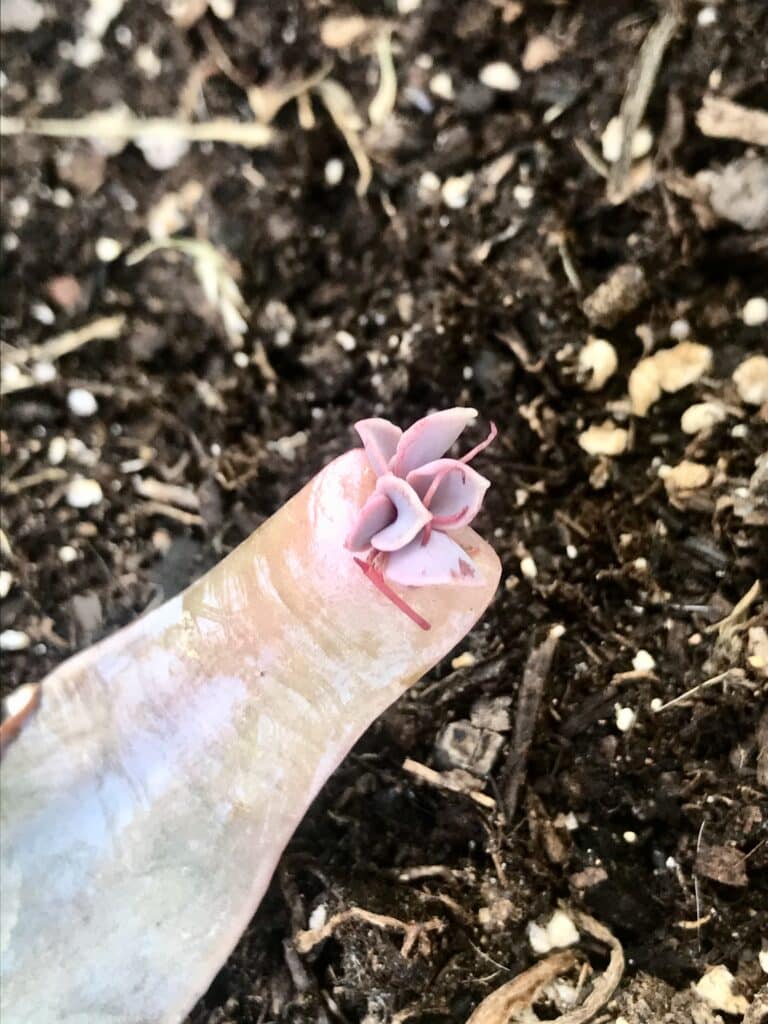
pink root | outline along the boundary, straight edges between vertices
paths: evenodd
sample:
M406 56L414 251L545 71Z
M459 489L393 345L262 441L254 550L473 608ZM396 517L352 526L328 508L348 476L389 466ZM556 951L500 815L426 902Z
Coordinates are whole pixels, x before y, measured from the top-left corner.
M376 588L413 622L425 631L431 629L430 623L420 615L409 605L388 585L379 571L370 563L354 557L355 562Z
M496 437L498 433L495 423L491 422L489 434L485 440L472 449L458 461L467 464L490 445Z

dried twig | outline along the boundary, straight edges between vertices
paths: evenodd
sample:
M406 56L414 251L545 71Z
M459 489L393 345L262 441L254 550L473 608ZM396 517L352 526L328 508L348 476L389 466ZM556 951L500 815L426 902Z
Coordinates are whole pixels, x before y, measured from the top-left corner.
M248 148L259 148L267 146L274 140L276 133L270 126L260 123L221 119L192 123L172 118L141 118L109 112L94 114L75 119L27 119L16 117L0 117L0 135L33 135L50 137L122 140L129 142L146 139L181 140L192 142L217 142L238 145Z
M723 97L705 94L701 106L696 115L696 122L701 132L708 137L734 139L753 145L768 146L768 113L761 110L749 108Z
M478 790L467 790L456 784L450 777L432 769L425 765L407 757L402 765L403 769L427 783L449 791L461 793L467 796L479 805L490 810L495 809L496 803L494 799Z
M94 340L110 340L119 337L127 318L121 314L112 316L103 317L74 330L65 332L42 343L25 348L6 347L2 353L5 366L25 364L41 361L52 362ZM9 393L14 390L19 390L12 383L4 388L4 393Z
M363 126L363 122L355 106L352 96L342 85L332 78L327 78L317 86L316 90L342 135L357 165L359 177L356 188L358 196L365 195L372 179L372 166L360 136Z
M397 81L395 67L392 54L391 37L391 32L387 28L379 34L376 43L376 53L379 65L379 83L377 91L369 106L368 114L371 125L378 126L383 124L394 110L397 96Z
M735 683L744 681L745 677L744 671L738 668L731 668L705 680L669 701L654 709L655 713L659 713L672 707L679 705L700 691L722 682L727 681Z
M298 932L294 937L294 943L298 952L304 954L309 952L319 943L332 936L338 927L351 920L357 920L385 930L401 931L404 936L401 954L405 959L418 941L422 955L428 955L429 947L427 936L428 931L442 931L446 924L441 918L432 918L425 922L404 922L388 915L377 914L358 907L352 907L334 915L321 927Z
M622 140L619 158L610 170L607 191L609 201L616 204L623 202L627 196L627 185L632 159L632 141L644 115L661 63L665 50L673 38L679 22L678 4L673 1L669 8L649 31L638 54L637 60L630 71L619 115L622 131Z
M494 991L477 1006L466 1024L506 1024L517 1012L531 1007L543 987L569 971L578 962L575 954L570 951L563 951L551 955L544 960L540 961Z
M191 512L199 512L200 506L199 498L195 492L180 485L171 484L152 478L143 478L136 476L134 480L134 488L139 495L152 501L169 504Z
M579 929L610 948L609 964L594 984L591 992L579 1007L556 1018L551 1024L587 1024L608 1002L618 987L624 972L625 959L621 943L605 926L587 914L577 911L571 911Z
M68 474L64 469L53 467L49 467L23 477L6 481L4 488L5 495L12 496L39 485L43 483L56 482L60 482L67 478Z
M508 821L512 820L516 811L520 791L525 775L527 759L533 736L542 696L559 640L563 633L562 626L554 626L550 630L545 640L531 651L525 666L517 701L515 732L507 761L502 773L503 806Z

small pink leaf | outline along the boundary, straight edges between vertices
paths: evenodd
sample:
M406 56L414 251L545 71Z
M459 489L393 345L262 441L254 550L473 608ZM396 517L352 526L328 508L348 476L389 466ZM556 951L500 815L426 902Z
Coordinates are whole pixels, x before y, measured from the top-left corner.
M382 551L393 551L404 546L414 539L432 518L431 514L425 507L412 487L406 481L388 473L378 479L375 493L386 497L396 510L395 520L372 536L370 542L375 549Z
M474 585L482 581L474 563L466 551L445 533L432 531L426 544L422 544L420 537L408 545L390 554L384 572L386 579L393 583L405 586L418 586L448 584Z
M370 546L372 537L396 520L397 511L394 505L385 494L374 492L365 503L359 513L345 541L345 546L351 551L361 551Z
M457 407L431 414L419 420L404 432L397 446L396 454L390 465L391 472L403 477L419 466L443 456L458 438L468 424L476 418L477 410Z
M356 422L355 428L363 443L366 454L373 469L377 476L385 475L389 463L395 454L398 443L403 433L401 429L383 418L370 418Z
M433 526L437 529L457 529L470 523L479 512L490 482L463 462L451 459L439 459L411 471L406 479L434 515Z

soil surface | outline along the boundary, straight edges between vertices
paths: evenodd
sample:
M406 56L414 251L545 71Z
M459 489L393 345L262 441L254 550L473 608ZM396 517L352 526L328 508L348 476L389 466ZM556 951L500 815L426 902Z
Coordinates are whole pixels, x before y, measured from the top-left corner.
M621 197L602 142L661 9L633 0L342 3L298 0L174 4L131 0L97 38L85 19L105 4L13 2L10 7L43 14L35 28L3 34L3 112L17 117L78 118L125 103L136 115L247 123L288 84L269 145L256 150L215 142L150 152L140 149L22 133L2 145L4 404L3 631L3 692L41 677L62 660L182 588L259 525L328 460L353 443L352 422L379 413L405 425L432 409L468 403L499 425L499 439L476 463L494 484L477 528L494 541L505 568L496 602L458 651L376 722L326 786L288 848L279 875L239 946L188 1020L194 1024L333 1021L463 1024L483 998L535 962L527 925L545 925L559 907L597 919L623 946L626 963L616 994L597 1011L600 1021L717 1021L719 1008L692 994L690 985L716 964L732 971L736 1016L758 1022L768 952L768 831L767 604L755 581L768 580L768 399L731 374L749 357L768 352L768 329L753 298L768 297L766 165L757 139L706 134L696 116L707 93L757 111L768 108L768 10L762 0L683 4L651 77L638 153ZM642 416L628 398L628 377L642 358L691 340L703 365L658 394ZM402 933L353 916L305 956L291 945L296 930L354 906L407 923L436 921L403 955ZM520 684L531 649L562 625L550 671L531 678L542 691L528 758L522 758ZM485 764L441 738L450 723L481 722L497 753ZM585 376L578 359L591 335L610 341L618 363L605 382ZM58 354L35 346L118 314L111 333ZM452 780L487 800L433 785L402 766L407 758L441 771L475 770ZM553 1020L582 996L571 981L539 996L538 1015ZM711 426L684 433L680 415L705 400L716 408ZM92 506L71 507L74 478L98 482ZM587 938L593 985L607 966L605 946ZM593 455L583 432L611 420ZM516 764L521 787L511 816L507 784ZM726 167L738 186L722 197L715 181ZM177 241L146 254L137 247L170 236ZM397 91L386 93L391 57Z

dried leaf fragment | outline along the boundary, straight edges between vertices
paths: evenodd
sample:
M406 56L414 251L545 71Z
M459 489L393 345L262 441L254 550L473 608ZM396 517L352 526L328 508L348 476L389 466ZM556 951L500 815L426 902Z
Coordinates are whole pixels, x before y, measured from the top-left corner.
M726 885L737 887L743 887L748 885L748 877L746 872L745 857L743 853L734 847L720 845L700 846L696 856L696 873Z
M601 284L584 300L583 307L584 313L590 321L605 327L612 327L638 306L645 298L648 292L648 286L643 269L639 266L631 264L625 264L616 268L607 279Z

